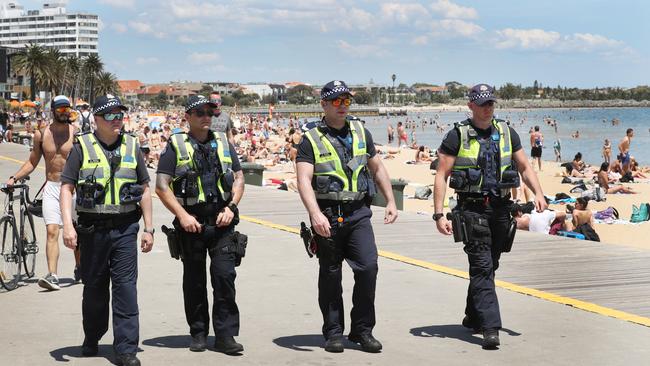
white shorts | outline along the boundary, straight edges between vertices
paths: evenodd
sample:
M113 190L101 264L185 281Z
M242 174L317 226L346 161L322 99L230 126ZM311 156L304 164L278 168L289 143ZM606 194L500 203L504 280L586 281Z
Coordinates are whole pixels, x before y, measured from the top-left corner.
M63 226L60 208L60 195L61 183L59 182L47 181L43 190L43 218L46 225L54 224L56 225ZM74 212L75 200L73 196L72 205L72 212L74 218Z

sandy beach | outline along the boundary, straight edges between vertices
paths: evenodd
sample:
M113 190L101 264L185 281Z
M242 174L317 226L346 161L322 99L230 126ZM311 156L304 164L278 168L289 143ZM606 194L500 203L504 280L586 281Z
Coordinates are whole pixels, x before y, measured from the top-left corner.
M396 158L382 160L389 172L391 178L401 178L409 182L404 192L404 210L429 215L433 214L433 201L431 196L428 200L420 200L412 198L417 188L426 185L434 185L434 176L429 169L429 163L423 164L406 164L407 160L414 160L415 150L409 149L402 149L396 154L390 154ZM638 224L625 224L621 223L609 224L596 224L595 228L601 239L601 242L610 245L620 245L650 250L650 221ZM634 188L639 194L609 194L605 202L590 201L589 208L593 211L601 210L611 206L615 207L620 214L620 218L628 221L632 212L632 205L646 202L650 202L650 182L639 182L637 183L626 183ZM563 169L556 162L544 161L541 172L537 173L545 195L554 197L556 193L564 192L573 197L579 197L579 194L572 194L568 192L574 185L561 183L562 178L560 174ZM295 178L290 164L285 164L264 172L265 179L275 178L280 179ZM551 210L566 210L564 205L550 205ZM446 196L451 197L454 193L448 187ZM435 230L435 225L432 221L430 230ZM296 194L296 199L300 198Z

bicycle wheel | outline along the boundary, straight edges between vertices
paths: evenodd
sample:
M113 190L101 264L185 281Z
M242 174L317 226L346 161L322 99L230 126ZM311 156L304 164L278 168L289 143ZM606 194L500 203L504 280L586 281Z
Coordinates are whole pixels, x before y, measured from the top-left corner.
M17 232L14 221L12 217L5 216L0 219L0 233L2 236L0 259L0 281L5 289L12 290L16 288L20 278L21 268L21 258L19 251L20 242L18 240Z
M29 278L34 276L36 257L39 249L37 244L34 226L33 216L29 211L25 210L22 214L21 223L20 236L22 239L22 255L25 272L25 275Z

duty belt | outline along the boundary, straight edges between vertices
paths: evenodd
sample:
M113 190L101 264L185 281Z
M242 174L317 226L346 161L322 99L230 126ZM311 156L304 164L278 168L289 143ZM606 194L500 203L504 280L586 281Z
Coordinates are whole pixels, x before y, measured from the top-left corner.
M460 205L478 205L480 204L486 206L490 205L495 206L500 206L510 202L510 195L503 197L494 196L488 195L462 195L458 194L458 200Z
M347 203L343 203L322 208L322 212L327 216L331 217L333 216L335 217L341 215L348 215L362 207L366 205L365 201L361 200L359 201L354 201Z
M123 226L123 225L138 222L141 216L141 210L137 210L126 214L116 215L85 215L83 214L79 215L79 224L83 226L94 226L95 228L110 229Z

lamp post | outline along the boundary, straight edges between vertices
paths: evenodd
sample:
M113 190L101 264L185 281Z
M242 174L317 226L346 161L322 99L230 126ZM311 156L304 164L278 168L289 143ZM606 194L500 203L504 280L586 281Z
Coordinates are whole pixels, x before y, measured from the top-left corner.
M396 75L394 74L393 73L391 77L392 81L392 95L393 93L392 103L390 104L394 104L395 100L395 85Z

